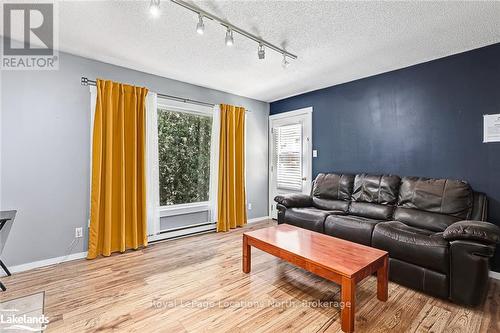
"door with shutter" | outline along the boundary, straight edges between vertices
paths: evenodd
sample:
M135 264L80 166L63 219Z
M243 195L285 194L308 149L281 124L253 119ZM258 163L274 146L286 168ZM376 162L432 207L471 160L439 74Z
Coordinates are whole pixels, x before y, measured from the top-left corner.
M270 141L269 149L270 153L269 160L269 210L271 218L277 218L276 204L273 197L280 194L295 193L310 193L311 189L312 167L312 142L311 138L312 126L312 108L305 108L270 116L270 131L269 135Z

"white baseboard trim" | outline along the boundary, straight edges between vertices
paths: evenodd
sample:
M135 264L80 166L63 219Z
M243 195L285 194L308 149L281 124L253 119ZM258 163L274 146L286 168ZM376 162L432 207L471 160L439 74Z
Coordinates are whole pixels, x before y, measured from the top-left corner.
M65 256L56 257L37 261L19 265L8 267L9 270L12 274L27 271L32 269L39 268L52 265L74 260L85 258L87 256L87 252L79 252L81 253L76 253ZM2 271L0 276L6 276L6 274Z
M253 223L268 219L270 219L270 216L262 216L264 217L259 217L251 219L249 219L248 218L247 223Z
M498 272L490 271L489 274L490 278L491 278L495 279L500 280L500 272Z

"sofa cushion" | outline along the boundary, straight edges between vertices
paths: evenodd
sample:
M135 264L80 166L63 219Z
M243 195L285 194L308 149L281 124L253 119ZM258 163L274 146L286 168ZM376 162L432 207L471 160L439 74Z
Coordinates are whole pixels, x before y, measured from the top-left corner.
M399 193L398 206L405 208L417 209L428 212L450 215L462 219L469 219L472 212L473 194L469 184L463 181L444 179L434 179L414 177L404 177L401 183L401 187Z
M348 175L329 173L327 174L321 173L317 175L314 184L312 194L315 197L324 199L341 200L350 200L353 188L354 179L354 175Z
M398 176L386 175L376 175L358 174L355 178L351 204L349 208L349 214L375 219L388 220L392 219L393 207L397 200L400 179Z
M401 180L399 176L391 175L375 175L359 174L355 176L354 187L352 196L352 200L358 202L364 202L380 204L392 205L396 203L398 196L398 192Z
M326 174L320 172L316 178L314 183L312 193L313 199L313 206L320 209L331 210L341 210L347 213L349 205L349 202L352 192L354 180L354 175L346 175L330 173Z
M390 257L439 272L447 274L449 271L449 243L442 237L442 233L435 233L430 231L409 226L401 222L395 221L378 223L374 228L372 239L372 246L387 251Z
M349 214L364 217L381 220L391 220L393 215L394 206L388 205L369 203L363 202L352 202L349 209Z
M349 208L349 201L339 200L324 199L315 197L312 197L312 205L317 208L319 209L328 210L339 210L345 212L347 212Z
M438 232L443 231L450 225L461 220L462 219L449 215L428 212L415 209L411 209L407 208L397 207L395 210L393 219L404 223L408 225L433 231Z
M319 232L324 233L324 223L325 219L328 215L337 213L341 214L345 213L341 211L330 210L330 211L318 209L313 207L307 208L289 208L285 210L285 217L284 219L285 223L297 226L306 229Z
M325 234L358 243L370 246L372 234L375 225L381 221L368 218L348 215L344 216L338 215L329 215L326 219L324 224Z

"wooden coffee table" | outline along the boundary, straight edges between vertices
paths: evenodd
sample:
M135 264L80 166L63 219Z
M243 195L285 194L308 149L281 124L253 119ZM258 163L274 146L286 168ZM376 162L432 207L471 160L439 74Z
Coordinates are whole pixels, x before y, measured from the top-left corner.
M376 273L377 277L377 296L379 300L386 301L388 297L388 253L384 251L286 224L280 225L243 233L243 272L249 273L251 268L251 246L259 249L280 258L317 275L341 285L341 327L344 332L354 332L355 296L355 288L356 284L371 274Z

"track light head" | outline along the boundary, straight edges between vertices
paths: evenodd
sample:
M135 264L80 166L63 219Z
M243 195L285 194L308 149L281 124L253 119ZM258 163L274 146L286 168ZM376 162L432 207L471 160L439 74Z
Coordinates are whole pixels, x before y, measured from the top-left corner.
M288 68L289 64L288 60L287 62L286 54L283 53L283 57L282 64L283 69L284 69Z
M160 10L160 0L151 0L149 9L151 14L151 16L156 17L160 16L161 11Z
M196 27L196 30L198 34L203 35L204 33L205 28L203 20L203 17L200 13L199 16L199 20Z
M260 44L259 43L258 52L258 58L262 60L263 59L265 59L265 52L264 45Z
M234 40L232 31L228 26L226 33L225 40L225 44L228 46L232 46L234 44Z

